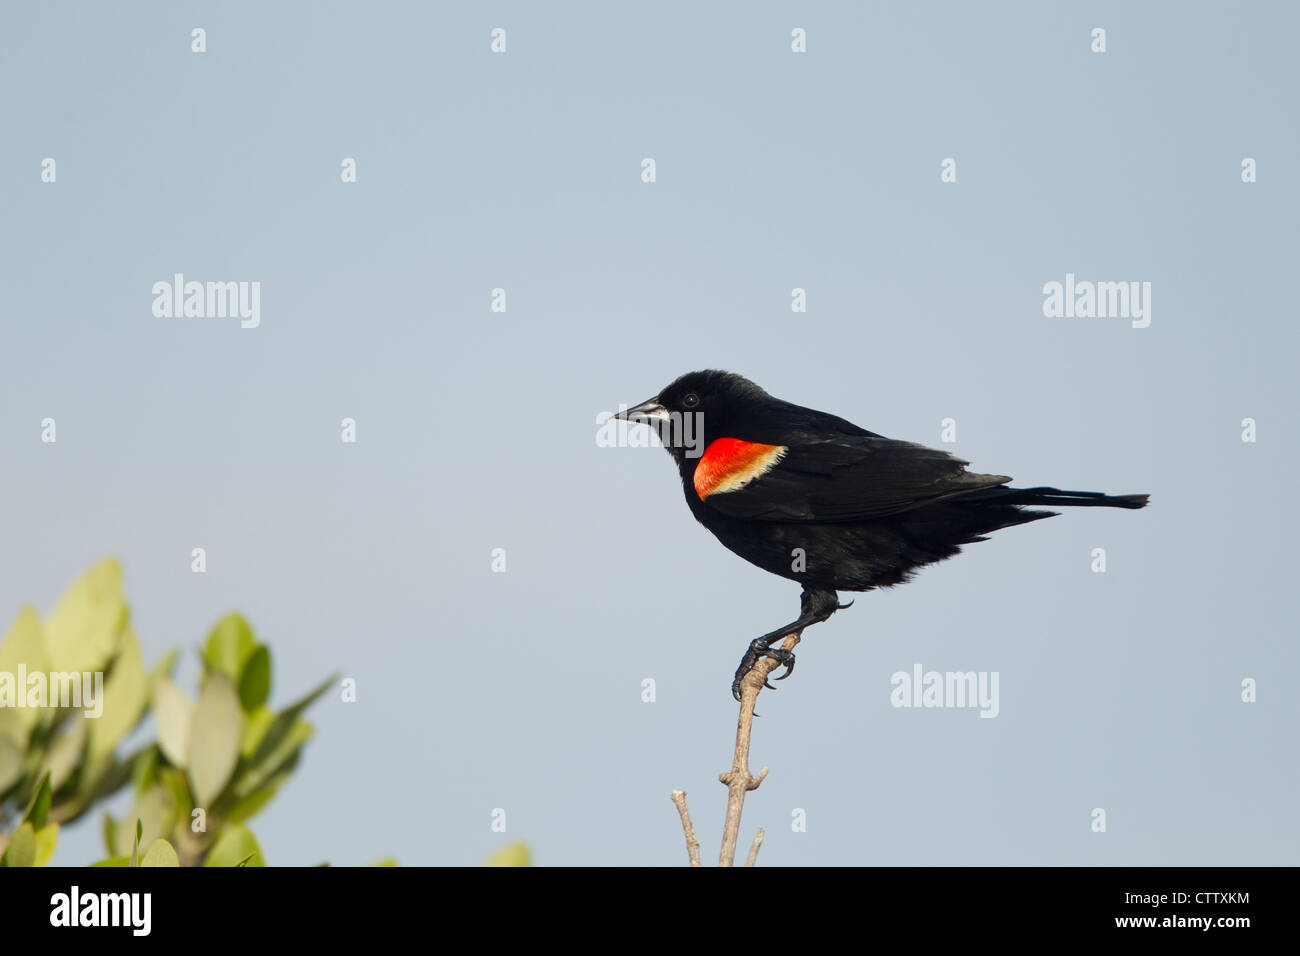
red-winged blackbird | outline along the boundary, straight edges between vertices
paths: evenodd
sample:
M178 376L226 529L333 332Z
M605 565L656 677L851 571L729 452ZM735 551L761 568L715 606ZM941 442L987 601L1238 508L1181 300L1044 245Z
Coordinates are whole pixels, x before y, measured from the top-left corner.
M803 584L800 618L751 642L731 687L739 700L741 679L764 655L786 666L780 680L793 672L794 654L770 645L841 610L836 590L865 591L906 581L917 568L958 554L961 545L983 540L991 531L1056 515L1055 511L1027 510L1023 506L1099 506L1135 509L1145 507L1149 496L1007 487L1010 477L966 472L967 463L945 452L875 434L838 417L779 400L738 374L710 370L685 374L650 399L613 417L655 426L678 467L688 505L696 518L733 552L765 570Z

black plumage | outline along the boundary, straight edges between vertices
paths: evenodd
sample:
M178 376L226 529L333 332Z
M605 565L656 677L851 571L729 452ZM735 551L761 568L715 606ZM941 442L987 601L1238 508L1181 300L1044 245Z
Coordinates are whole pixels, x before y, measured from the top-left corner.
M734 684L764 653L792 666L794 657L768 645L786 635L830 616L839 606L836 590L865 591L906 581L917 568L957 555L963 545L983 540L992 531L1053 516L1057 506L1143 508L1149 496L1067 491L1049 487L1013 488L1007 476L968 472L968 463L945 452L875 434L844 419L777 399L741 376L717 370L684 374L654 398L617 416L656 425L677 465L691 513L729 549L761 568L804 585L803 612L798 620L753 642ZM703 425L703 441L692 447L680 439L690 431L672 429L687 415Z

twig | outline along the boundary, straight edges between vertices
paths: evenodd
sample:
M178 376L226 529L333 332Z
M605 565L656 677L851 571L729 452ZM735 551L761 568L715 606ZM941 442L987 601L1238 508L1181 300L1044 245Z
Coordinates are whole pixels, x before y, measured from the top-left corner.
M700 844L694 829L687 806L685 790L674 790L671 794L671 799L678 809L686 839L688 854L691 867L701 867Z
M731 771L719 775L720 781L728 787L729 793L719 865L725 867L733 867L745 794L759 787L769 770L765 766L756 777L750 774L748 760L754 710L757 697L772 671L781 665L773 659L764 657L746 674L741 683L741 703L737 729L735 752ZM790 651L800 642L802 631L786 636L782 644L784 650Z
M750 850L746 864L746 867L754 867L759 849L763 841L765 832L761 826L757 831L755 838Z

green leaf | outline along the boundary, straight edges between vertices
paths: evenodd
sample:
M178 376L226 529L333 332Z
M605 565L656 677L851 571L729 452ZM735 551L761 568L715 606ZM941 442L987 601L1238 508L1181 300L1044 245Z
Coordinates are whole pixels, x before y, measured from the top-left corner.
M525 843L517 842L507 846L488 859L483 865L490 867L531 867L531 855L528 847Z
M234 783L219 806L217 811L225 818L237 821L248 819L263 808L288 781L296 769L302 757L302 746L315 731L308 722L300 722L296 727L297 733L283 739L281 748L266 756L262 764L254 765L243 763Z
M149 686L139 642L133 630L128 626L122 634L108 679L103 689L102 713L91 722L87 760L97 761L112 754L119 741L129 733L139 721L148 703Z
M135 832L135 838L132 852L130 862L131 867L138 867L139 855L139 847L143 832L143 821L137 818Z
M332 675L311 691L276 715L250 759L249 764L254 767L271 766L267 758L274 753L283 753L282 746L286 737L299 725L298 716L338 680L338 675Z
M129 867L131 862L129 857L111 857L91 864L92 867Z
M115 844L115 837L118 824L116 820L109 813L105 812L102 822L101 833L105 845L106 851L112 855Z
M196 804L207 809L218 796L229 780L238 760L243 717L239 699L232 680L223 673L213 673L205 684L195 707L189 747L189 775Z
M222 673L233 681L238 681L245 664L254 651L257 645L250 626L240 614L232 613L222 618L209 634L202 656L208 673Z
M35 829L30 822L24 822L14 831L3 855L0 859L0 865L11 867L30 867L35 864L36 854Z
M184 768L188 765L190 741L195 704L168 677L162 676L154 684L154 714L160 749L173 765Z
M172 807L179 809L187 809L192 807L194 802L190 793L188 779L184 771L177 768L163 767L159 772L156 779L158 784L168 792Z
M380 867L384 868L389 867L398 867L399 865L396 859L391 857L381 859L372 864L373 867Z
M86 813L94 802L111 796L129 782L138 763L152 751L156 751L156 745L148 744L122 759L107 758L93 767L84 767L81 772L75 797L56 802L55 815L60 823L67 825ZM135 789L144 790L150 781L142 780Z
M145 855L140 862L140 867L180 867L179 858L175 850L167 840L158 838L151 843Z
M31 732L28 725L21 719L20 714L31 709L6 706L0 706L0 739L10 740L16 747L25 752L31 737ZM0 674L6 673L0 670Z
M222 818L230 822L240 822L249 819L261 810L270 801L289 778L296 766L299 754L295 753L293 759L288 762L259 788L237 797L229 807L222 810Z
M10 675L14 684L15 704L26 700L26 687L17 686L20 666L28 673L48 673L51 668L40 619L36 611L30 607L24 607L19 613L6 637L0 644L0 675ZM41 713L40 709L20 706L2 708L12 715L25 731L29 731L35 724ZM27 736L24 732L22 739L24 750ZM5 788L0 780L0 791ZM0 737L4 729L0 725Z
M122 594L122 572L117 560L109 559L97 564L76 581L64 594L45 622L45 641L50 661L50 670L64 672L102 671L113 653L127 618L127 610Z
M136 842L147 847L154 839L169 833L176 819L177 810L167 789L162 784L156 784L137 794L134 803L114 832L115 843L110 847L110 854L116 856L131 856L137 847Z
M280 712L278 716L290 721L296 718L319 697L333 686L339 679L338 674L326 678L323 682Z
M0 707L0 796L5 793L24 776L28 737L28 733L23 720L19 715L20 711L15 708Z
M239 679L239 694L242 706L246 712L250 712L263 705L269 697L271 682L271 662L269 648L260 644L253 652L245 664Z
M261 706L246 715L241 742L241 756L247 758L251 757L255 753L275 719L275 713L269 707Z
M51 823L42 828L35 831L35 857L33 865L39 867L44 867L50 862L57 847L59 828L58 823Z
M50 783L50 774L48 770L42 777L24 815L23 820L32 824L35 829L43 828L46 824L52 799L52 791Z
M50 773L52 790L58 791L83 761L83 756L90 733L88 728L89 722L79 710L71 715L64 729L49 746L41 769Z
M138 791L146 788L156 781L159 764L160 747L150 744L138 752L130 762L130 778L134 789Z
M150 687L159 679L165 677L170 677L178 657L178 651L173 649L161 658L150 673Z
M300 749L314 734L314 726L306 721L297 721L286 734L280 736L276 746L268 750L261 748L238 778L233 789L234 796L241 800L268 784L271 778L287 767L291 761L296 760Z
M205 867L266 866L265 862L256 839L250 829L242 824L224 825L216 842L206 856L203 863Z

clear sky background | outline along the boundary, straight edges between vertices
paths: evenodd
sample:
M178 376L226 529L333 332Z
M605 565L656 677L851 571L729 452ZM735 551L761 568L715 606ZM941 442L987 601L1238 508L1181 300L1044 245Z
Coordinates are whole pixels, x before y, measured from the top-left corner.
M335 669L358 681L358 703L316 705L317 734L295 779L253 823L269 863L471 864L522 838L542 865L681 865L686 853L669 791L686 788L707 857L716 855L735 727L730 676L749 639L795 617L799 589L732 556L690 518L670 459L658 448L597 448L595 418L697 367L737 370L782 398L831 411L888 436L939 445L941 420L957 420L956 455L1022 483L1153 495L1145 512L1084 510L998 534L896 590L870 594L806 635L795 676L761 698L752 760L772 773L747 803L743 839L765 826L764 864L1296 864L1298 853L1294 598L1296 357L1296 13L1293 4L662 3L654 4L19 4L0 16L0 450L0 630L29 602L47 613L65 586L101 556L119 555L147 659L183 647L182 686L194 688L197 647L222 612L242 610L275 654L274 704L287 702ZM179 271L191 279L261 281L261 324L153 317L151 285ZM1000 715L890 707L891 673L923 668L1000 672ZM1042 286L1066 276L1152 283L1152 322L1044 318ZM81 864L103 856L96 820L63 834L55 863ZM191 548L207 548L208 573L190 573ZM343 157L357 158L358 183L339 181ZM206 28L208 53L190 52L191 28ZM507 54L489 52L492 28L507 30ZM790 52L792 28L807 29L807 54ZM342 418L357 419L357 444L340 442ZM1242 158L1258 160L1258 183L1241 182ZM40 182L42 158L57 159L57 183ZM791 313L792 288L807 289L808 312ZM1258 703L1240 701L1242 679L1258 680ZM39 440L44 417L57 419L57 444ZM640 181L642 158L657 160L657 183ZM490 832L492 809L507 810L507 833ZM957 183L939 182L944 158L957 160ZM489 311L495 287L507 289L508 312ZM491 572L491 549L506 548L507 572ZM1107 53L1089 50L1096 26L1107 29ZM1258 421L1258 442L1242 443L1243 418ZM1107 810L1107 833L1090 830L1094 807Z

